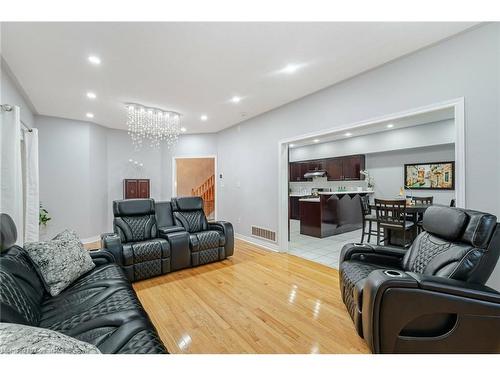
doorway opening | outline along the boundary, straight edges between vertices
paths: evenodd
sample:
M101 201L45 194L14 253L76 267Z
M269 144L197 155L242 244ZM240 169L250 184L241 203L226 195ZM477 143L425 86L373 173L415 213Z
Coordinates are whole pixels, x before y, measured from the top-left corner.
M280 188L279 193L279 227L278 234L280 251L293 252L294 248L300 247L309 252L308 256L323 256L330 266L338 268L338 254L345 242L361 242L361 229L351 227L355 224L361 227L362 222L354 216L362 216L360 204L350 210L346 203L361 202L358 196L369 196L368 207L375 198L381 199L419 198L432 195L436 204L451 204L465 208L465 161L464 98L452 100L339 127L312 134L307 134L284 140L279 143ZM453 177L452 188L439 184L441 189L421 190L424 185L409 181L404 171L414 163L423 168L427 166L445 168L451 165ZM305 208L317 208L321 208L319 214ZM332 207L320 203L328 200ZM335 254L328 253L334 248L339 251ZM317 226L321 231L311 233Z
M204 156L202 157L175 157L173 165L173 186L172 195L176 197L197 196L202 197L204 205L204 211L207 219L211 221L216 219L216 160L215 156Z

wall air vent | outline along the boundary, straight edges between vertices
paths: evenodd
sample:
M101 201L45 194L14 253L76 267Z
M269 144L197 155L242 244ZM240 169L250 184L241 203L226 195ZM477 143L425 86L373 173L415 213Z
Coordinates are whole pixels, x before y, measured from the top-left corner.
M252 226L251 229L252 236L267 240L276 243L276 232L265 228L263 228L256 226Z

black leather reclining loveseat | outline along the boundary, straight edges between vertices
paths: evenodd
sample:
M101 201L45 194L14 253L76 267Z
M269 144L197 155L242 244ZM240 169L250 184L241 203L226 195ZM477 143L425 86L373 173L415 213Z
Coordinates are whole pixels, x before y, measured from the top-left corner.
M122 266L129 281L136 281L164 274L173 271L221 260L233 255L234 249L234 236L232 224L224 221L220 221L209 223L203 211L203 200L199 197L174 198L170 201L156 202L152 199L138 199L118 200L113 202L114 219L113 223L114 233L107 233L102 235L102 246L113 254L118 264Z
M389 247L364 244L347 244L342 250L340 262L340 287L343 300L352 318L359 335L364 338L374 353L500 353L500 293L484 285L495 268L500 252L500 226L495 216L477 211L436 206L426 209L423 220L423 232L417 237L408 251Z
M53 297L46 291L40 275L26 252L20 247L16 246L16 229L9 215L0 214L0 321L4 323L13 323L50 329L95 345L103 353L145 353L158 354L167 352L156 331L121 268L115 263L112 255L102 250L89 252L97 267L82 276L57 296Z

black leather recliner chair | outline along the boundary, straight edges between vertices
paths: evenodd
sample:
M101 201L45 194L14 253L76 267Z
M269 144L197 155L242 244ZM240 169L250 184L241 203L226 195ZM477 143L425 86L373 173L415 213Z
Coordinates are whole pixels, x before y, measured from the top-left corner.
M153 199L130 199L126 200L117 200L113 202L113 209L114 217L113 224L114 234L104 234L102 238L104 247L113 254L117 262L122 268L130 281L136 281L164 274L170 272L171 260L171 251L169 242L164 238L159 237L155 211L155 203Z
M172 198L171 202L174 221L175 225L182 226L189 234L189 247L191 251L191 265L195 266L221 260L233 255L234 247L234 239L233 228L230 223L222 221L208 223L203 210L203 200L199 197L183 197L179 198Z
M500 293L484 285L495 268L500 252L500 226L495 216L481 212L441 206L432 206L426 210L423 220L423 232L417 237L408 251L389 247L364 244L347 244L342 250L340 262L340 287L343 300L353 320L358 333L375 353L500 353Z

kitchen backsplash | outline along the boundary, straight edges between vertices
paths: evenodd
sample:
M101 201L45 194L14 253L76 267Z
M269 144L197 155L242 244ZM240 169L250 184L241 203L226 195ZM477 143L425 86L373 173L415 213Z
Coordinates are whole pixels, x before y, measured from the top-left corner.
M348 190L356 190L357 187L367 188L367 183L365 180L355 181L328 181L326 177L315 177L313 181L301 182L289 182L289 188L291 193L299 193L310 194L312 188L329 188L333 191L338 191L340 187L344 187Z

